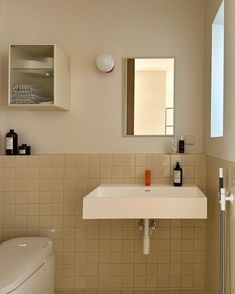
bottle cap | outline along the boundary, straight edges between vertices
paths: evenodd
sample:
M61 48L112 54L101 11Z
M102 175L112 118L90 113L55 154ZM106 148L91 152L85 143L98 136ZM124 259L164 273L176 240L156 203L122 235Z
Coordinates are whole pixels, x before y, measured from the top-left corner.
M14 129L10 129L10 132L14 132Z
M184 137L182 136L181 135L180 140L184 140Z

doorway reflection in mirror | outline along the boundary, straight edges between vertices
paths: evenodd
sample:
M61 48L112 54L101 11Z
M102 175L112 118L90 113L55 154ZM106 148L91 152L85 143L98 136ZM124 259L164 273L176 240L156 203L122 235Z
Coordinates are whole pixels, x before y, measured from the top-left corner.
M125 126L125 135L135 135L154 136L158 135L163 136L174 134L174 58L128 58L127 61L126 101Z

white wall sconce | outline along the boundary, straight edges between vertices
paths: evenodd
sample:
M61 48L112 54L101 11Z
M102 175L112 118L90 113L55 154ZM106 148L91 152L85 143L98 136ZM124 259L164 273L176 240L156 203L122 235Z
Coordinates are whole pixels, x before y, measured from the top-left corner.
M109 54L101 54L97 56L96 61L96 65L99 70L105 73L109 73L113 71L114 67L114 61L113 57Z

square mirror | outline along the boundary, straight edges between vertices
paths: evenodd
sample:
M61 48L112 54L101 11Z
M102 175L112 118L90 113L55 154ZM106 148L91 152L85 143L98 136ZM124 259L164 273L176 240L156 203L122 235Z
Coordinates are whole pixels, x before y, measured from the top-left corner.
M133 136L174 136L174 62L175 64L174 58L127 58L125 61L125 77L124 110L124 135Z

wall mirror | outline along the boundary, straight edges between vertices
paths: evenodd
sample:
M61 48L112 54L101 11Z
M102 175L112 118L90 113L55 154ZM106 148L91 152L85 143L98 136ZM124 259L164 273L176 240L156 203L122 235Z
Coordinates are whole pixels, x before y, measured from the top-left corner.
M174 135L174 62L175 64L174 58L127 58L125 61L125 79L126 84L124 96L125 97L124 102L125 107L124 114L124 134L132 136L170 136Z

